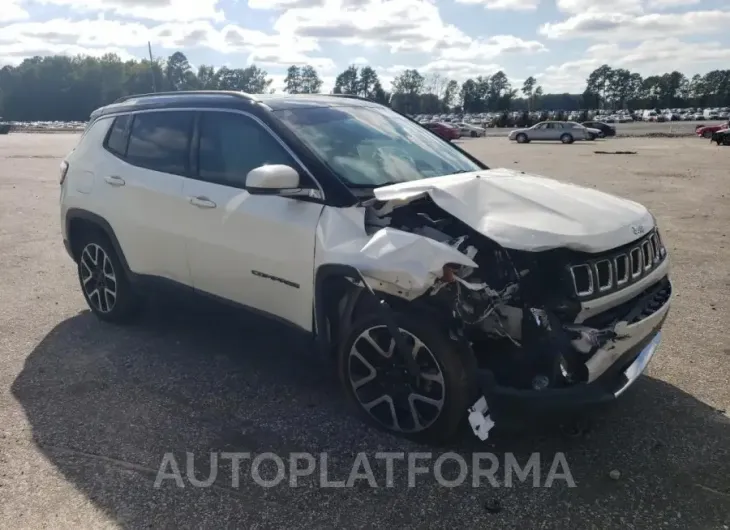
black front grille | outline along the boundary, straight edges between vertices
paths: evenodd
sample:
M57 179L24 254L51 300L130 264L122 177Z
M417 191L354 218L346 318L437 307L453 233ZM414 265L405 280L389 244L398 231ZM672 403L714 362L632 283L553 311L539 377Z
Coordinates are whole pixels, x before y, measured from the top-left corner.
M666 259L667 252L656 229L632 244L598 255L581 263L573 264L569 267L575 293L580 299L591 299L622 289L640 280L651 272Z

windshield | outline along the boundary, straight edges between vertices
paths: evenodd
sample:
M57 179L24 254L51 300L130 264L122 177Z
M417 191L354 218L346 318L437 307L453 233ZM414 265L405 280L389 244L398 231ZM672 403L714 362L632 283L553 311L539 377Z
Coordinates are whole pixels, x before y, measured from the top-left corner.
M390 184L458 173L477 171L483 168L466 156L421 126L385 107L327 107L281 110L274 113L287 126L347 184L352 187L376 187Z

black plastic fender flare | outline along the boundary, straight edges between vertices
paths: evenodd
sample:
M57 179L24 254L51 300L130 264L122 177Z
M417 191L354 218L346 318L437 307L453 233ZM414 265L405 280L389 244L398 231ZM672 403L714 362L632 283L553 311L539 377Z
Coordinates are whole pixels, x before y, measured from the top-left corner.
M99 215L84 209L76 208L71 208L66 212L65 223L65 233L67 238L69 238L69 248L73 248L73 244L71 240L71 225L73 220L82 220L87 221L97 226L109 239L126 273L132 274L123 251L116 235L113 229L108 221ZM71 256L76 260L76 256Z

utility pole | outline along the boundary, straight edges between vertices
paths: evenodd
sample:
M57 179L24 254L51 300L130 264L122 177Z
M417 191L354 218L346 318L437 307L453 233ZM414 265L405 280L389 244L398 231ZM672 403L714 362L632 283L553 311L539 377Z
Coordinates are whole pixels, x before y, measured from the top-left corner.
M157 91L156 82L156 78L154 68L154 62L152 54L151 45L150 41L148 41L148 48L150 63L151 74L152 76L153 92L156 93Z

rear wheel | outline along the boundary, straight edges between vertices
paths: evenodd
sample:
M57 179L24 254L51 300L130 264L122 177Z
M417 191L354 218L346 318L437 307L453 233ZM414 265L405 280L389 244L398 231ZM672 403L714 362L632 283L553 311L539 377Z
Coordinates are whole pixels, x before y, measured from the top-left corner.
M464 359L453 342L439 326L406 314L396 313L396 322L409 349L407 353L415 358L420 370L419 377L412 377L406 368L404 360L395 349L395 342L379 315L367 315L351 327L340 348L338 360L340 379L349 400L369 423L394 434L415 440L440 443L452 438L466 414L471 386Z
M573 143L574 140L571 134L565 133L560 138L561 142L565 144L569 144Z
M128 322L138 311L140 302L129 281L122 265L113 247L107 237L99 233L88 234L83 243L77 265L78 276L84 297L89 307L95 315L101 319L109 322L120 323Z

